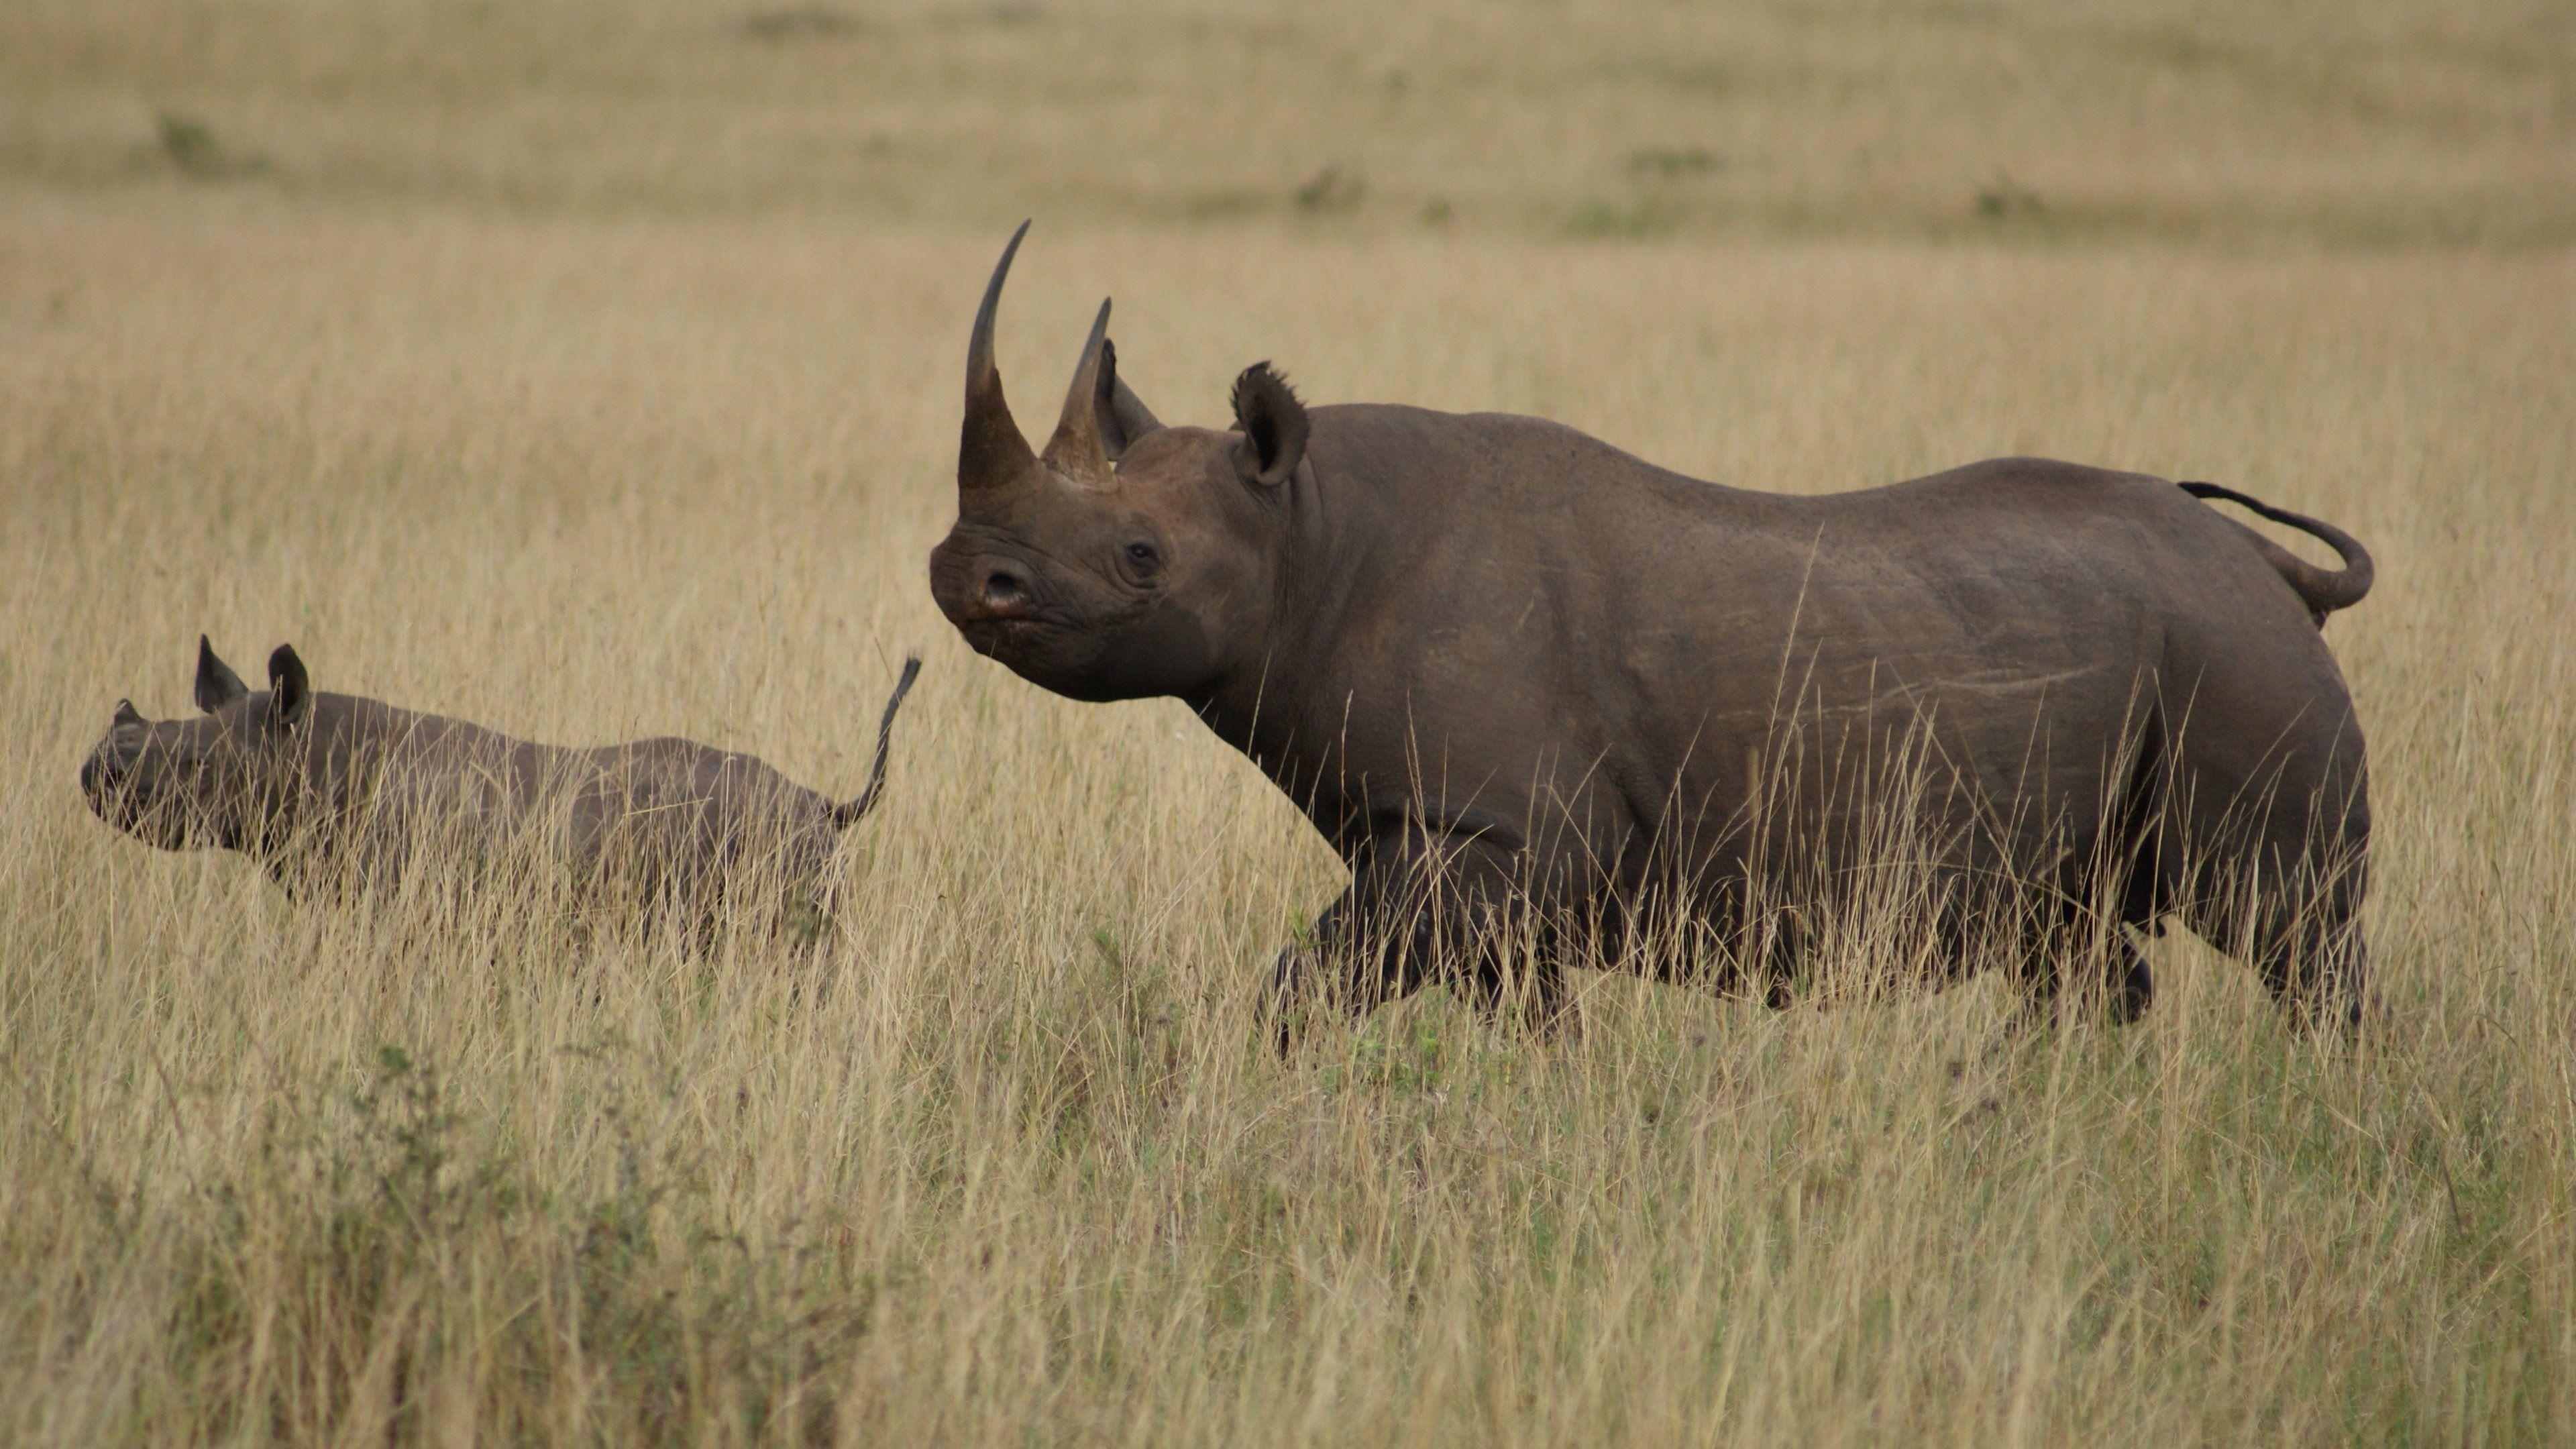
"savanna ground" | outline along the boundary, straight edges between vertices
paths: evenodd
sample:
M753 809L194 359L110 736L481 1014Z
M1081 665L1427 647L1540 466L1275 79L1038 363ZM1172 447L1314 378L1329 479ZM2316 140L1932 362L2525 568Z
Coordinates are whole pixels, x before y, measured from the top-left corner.
M0 19L0 1430L6 1443L2534 1443L2576 1440L2576 34L2564 5L1623 7L1191 7L13 3ZM1822 491L2023 451L2225 482L2346 524L2379 550L2378 592L2330 626L2374 748L2380 1023L2361 1046L2293 1034L2241 970L2177 937L2156 948L2164 995L2144 1025L2006 1032L1996 986L1788 1012L1588 977L1579 1037L1532 1041L1433 993L1276 1063L1252 1023L1268 956L1340 887L1332 857L1267 783L1170 701L1092 708L1051 699L970 655L928 602L922 559L948 521L962 344L975 293L1010 223L1040 218L1003 320L1003 364L1028 427L1048 422L1096 297L1116 293L1124 369L1167 418L1215 422L1234 369L1275 357L1310 396L1541 412L1718 480ZM927 651L886 804L845 849L843 931L816 956L744 934L701 956L508 903L293 906L238 858L157 854L91 819L72 777L118 697L178 714L201 629L245 668L292 639L318 681L573 744L674 731L750 750L836 794L857 788L875 707L905 647Z

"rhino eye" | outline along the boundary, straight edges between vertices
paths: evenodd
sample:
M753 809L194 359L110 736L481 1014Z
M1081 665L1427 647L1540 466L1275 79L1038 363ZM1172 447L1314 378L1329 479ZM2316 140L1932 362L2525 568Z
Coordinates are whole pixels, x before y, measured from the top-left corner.
M1126 560L1137 569L1149 571L1157 567L1160 562L1159 552L1152 544L1144 542L1133 542L1126 547Z

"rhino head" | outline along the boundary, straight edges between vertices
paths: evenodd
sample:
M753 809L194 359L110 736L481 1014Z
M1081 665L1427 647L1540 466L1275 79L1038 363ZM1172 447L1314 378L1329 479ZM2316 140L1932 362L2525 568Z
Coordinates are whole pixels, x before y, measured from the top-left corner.
M1245 370L1233 387L1234 429L1165 427L1118 377L1104 302L1083 349L1056 428L1042 452L1033 452L1010 412L993 356L993 329L1000 292L1027 224L1023 222L993 272L971 332L958 472L958 520L930 557L930 582L939 607L976 649L1044 688L1087 702L1169 695L1193 698L1257 657L1278 597L1290 514L1283 494L1303 462L1308 416L1286 383L1264 363Z
M107 824L166 850L205 846L256 851L285 838L304 795L302 776L316 703L304 666L291 647L281 646L270 658L270 689L254 694L202 636L193 695L200 712L197 717L154 722L141 717L129 700L120 700L109 729L80 766L80 785L93 811Z

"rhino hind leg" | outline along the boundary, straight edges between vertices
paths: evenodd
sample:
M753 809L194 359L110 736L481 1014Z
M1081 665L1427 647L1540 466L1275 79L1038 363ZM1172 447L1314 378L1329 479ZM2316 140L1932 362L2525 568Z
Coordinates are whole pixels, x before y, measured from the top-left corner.
M2273 996L2303 1029L2332 1028L2352 1030L2361 1024L2367 973L2367 952L2353 908L2357 892L2331 888L2315 892L2287 892L2257 900L2239 937L2238 953L2255 969Z
M2181 916L2196 934L2247 964L2301 1028L2351 1029L2361 1025L2368 986L2368 959L2359 919L2367 891L2368 806L2357 771L2349 781L2297 781L2297 790L2275 793L2306 797L2305 808L2276 807L2224 849L2206 857ZM2348 798L2338 801L2330 791L2350 791Z
M2153 972L2145 952L2145 943L2162 935L2166 918L2175 910L2181 897L2184 867L2172 823L2172 745L2161 709L2152 709L2142 721L2130 751L2128 777L2111 823L2117 906L2109 1011L2115 1025L2134 1025L2152 1007L2155 991Z
M2173 876L2163 859L2162 832L2151 823L2140 826L2134 819L2120 823L2108 867L2118 872L2104 893L2099 872L2072 875L2057 896L2059 904L2022 959L2017 977L2024 994L2024 1019L2051 1016L2070 984L2090 994L2079 998L2080 1009L2103 1012L2112 1025L2126 1027L2142 1019L2154 1004L2155 982L2145 943L2162 934L2164 918L2174 906ZM2082 903L2108 896L2099 908Z
M2073 971L2078 983L2103 993L2086 1007L2103 1011L2114 1026L2128 1026L2142 1019L2153 1005L2156 981L2144 945L2163 933L2164 920L2179 906L2184 870L2172 823L2172 748L2161 709L2151 708L2131 728L2121 785L2109 804L2097 842L2075 856L2052 892L2057 904L2035 950L2024 957L2025 1019L2050 1015Z
M773 928L775 936L803 948L818 949L835 937L841 882L831 868L835 840L815 837L809 833L793 842L785 855L778 910Z
M2183 914L2194 933L2253 968L2273 997L2303 1029L2329 1026L2347 1029L2360 1025L2367 983L2367 953L2358 921L2364 880L2359 866L2333 869L2334 857L2321 852L2267 852L2246 854L2261 862L2259 868L2240 858L2224 878L2216 873Z

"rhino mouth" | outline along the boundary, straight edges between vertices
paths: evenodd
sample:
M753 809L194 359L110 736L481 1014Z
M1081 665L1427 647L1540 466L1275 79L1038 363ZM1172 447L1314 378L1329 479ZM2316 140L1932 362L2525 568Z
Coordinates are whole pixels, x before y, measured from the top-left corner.
M977 652L988 657L996 657L1032 646L1061 627L1053 621L1025 615L1013 616L986 616L959 620L957 626Z
M125 829L144 812L142 794L137 782L118 768L113 760L102 753L95 753L80 766L79 781L81 791L93 813L110 825Z
M116 778L93 762L83 768L84 793L94 814L109 827L165 849L179 849L185 845L187 834L180 812L141 787L137 780Z

